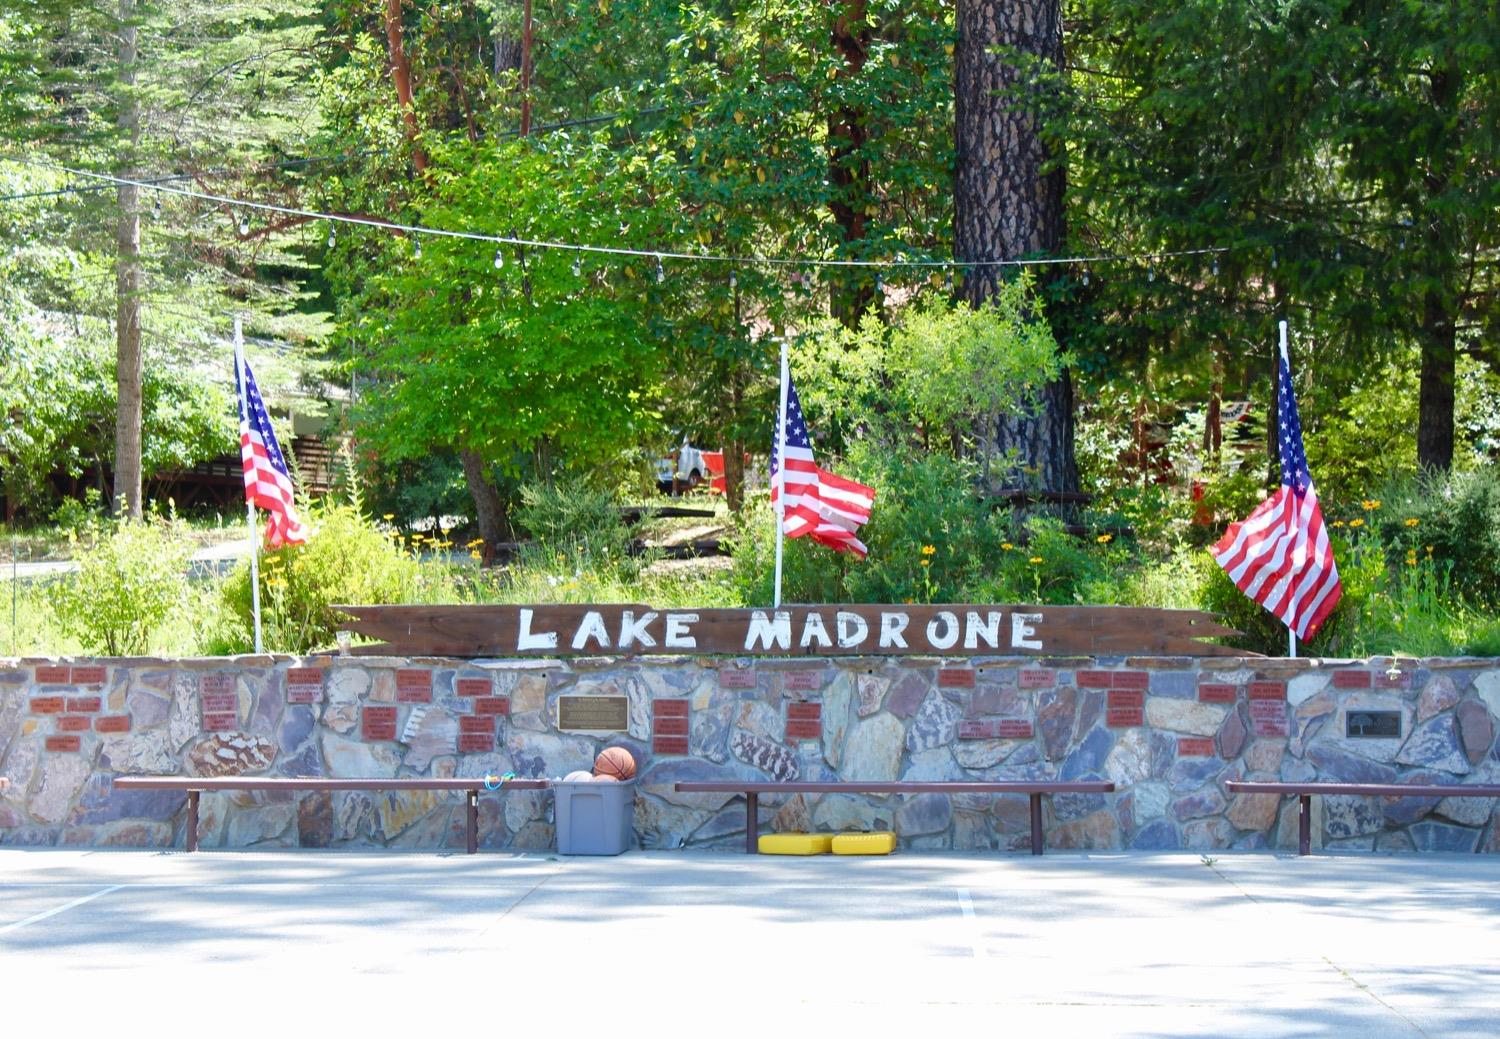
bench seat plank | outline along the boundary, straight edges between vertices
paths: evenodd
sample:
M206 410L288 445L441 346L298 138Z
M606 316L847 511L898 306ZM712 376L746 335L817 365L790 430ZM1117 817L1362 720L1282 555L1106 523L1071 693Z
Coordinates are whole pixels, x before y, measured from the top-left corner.
M1309 855L1311 850L1311 799L1313 795L1337 796L1430 797L1500 797L1500 785L1342 783L1334 782L1283 782L1232 780L1224 784L1229 793L1268 794L1299 797L1299 856Z

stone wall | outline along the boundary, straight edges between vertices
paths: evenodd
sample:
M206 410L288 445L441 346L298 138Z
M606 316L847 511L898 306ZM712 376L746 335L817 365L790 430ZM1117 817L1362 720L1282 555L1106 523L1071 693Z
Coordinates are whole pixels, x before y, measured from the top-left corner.
M635 827L643 847L743 847L741 799L673 793L672 783L687 778L1112 779L1118 793L1048 798L1045 818L1049 848L1213 849L1295 846L1296 801L1225 793L1230 778L1500 783L1500 660L1351 661L1155 658L935 660L930 658L769 661L675 658L495 661L254 657L208 659L0 660L0 772L14 783L0 799L0 845L180 847L185 817L183 794L111 790L111 776L133 774L380 777L474 775L559 776L588 764L610 742L628 746L642 765ZM206 794L199 832L203 846L460 848L463 841L461 799L447 794ZM765 829L895 828L906 848L1023 849L1028 839L1027 801L1022 796L798 797L762 800ZM1316 799L1315 840L1329 848L1500 852L1500 814L1489 799ZM547 849L554 843L550 792L481 795L481 845L492 849ZM613 738L558 732L556 700L563 694L628 697L628 731ZM1350 737L1349 714L1397 712L1399 737Z

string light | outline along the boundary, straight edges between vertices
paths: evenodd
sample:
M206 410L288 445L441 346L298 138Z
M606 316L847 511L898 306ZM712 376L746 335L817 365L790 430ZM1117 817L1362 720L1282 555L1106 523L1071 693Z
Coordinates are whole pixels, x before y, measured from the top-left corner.
M1083 270L1082 280L1082 284L1085 288L1089 286L1091 278L1091 272L1089 267L1085 266Z
M335 246L336 236L336 232L334 224L330 223L329 231L327 239L327 246L330 250Z
M499 270L503 268L505 262L502 249L497 248L494 255L493 265L496 270Z
M241 237L249 236L250 226L248 215L241 214L238 227Z
M662 256L658 253L655 257L655 279L658 285L665 281L665 274Z
M413 254L415 259L420 260L423 253L421 241L419 236L414 236L413 241Z
M1218 259L1216 256L1212 262L1212 275L1216 278L1219 274L1219 264Z
M1155 274L1154 265L1148 264L1148 282L1154 283L1155 279Z
M1273 270L1277 269L1279 265L1277 255L1275 249L1273 248L1270 255L1270 265Z
M582 269L581 258L576 252L572 264L572 274L574 278L580 278L582 274Z
M1336 245L1335 259L1337 263L1342 261L1342 254L1341 245Z

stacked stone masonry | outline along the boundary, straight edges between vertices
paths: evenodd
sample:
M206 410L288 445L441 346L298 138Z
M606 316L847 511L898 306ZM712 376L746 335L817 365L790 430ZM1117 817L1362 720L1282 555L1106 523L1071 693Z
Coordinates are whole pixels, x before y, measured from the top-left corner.
M676 794L673 783L700 779L1113 780L1116 794L1056 796L1045 804L1049 848L1184 850L1294 848L1297 826L1295 799L1225 793L1227 780L1500 783L1500 659L1330 661L1198 658L749 660L661 658L512 661L257 656L209 659L0 660L0 773L13 781L0 800L0 845L181 847L185 814L183 793L111 790L114 775L408 777L500 774L557 777L589 766L604 745L623 744L641 764L634 828L643 848L742 848L744 815L739 797ZM199 823L202 846L462 848L462 798L442 793L241 793L205 794ZM766 830L894 829L907 849L1024 850L1030 837L1024 796L798 796L762 799ZM1385 851L1500 852L1500 812L1488 798L1315 798L1314 842L1321 847ZM545 791L480 796L480 844L489 849L541 850L553 847L552 795ZM558 731L558 695L626 697L628 730L615 736ZM1399 736L1357 736L1373 712Z

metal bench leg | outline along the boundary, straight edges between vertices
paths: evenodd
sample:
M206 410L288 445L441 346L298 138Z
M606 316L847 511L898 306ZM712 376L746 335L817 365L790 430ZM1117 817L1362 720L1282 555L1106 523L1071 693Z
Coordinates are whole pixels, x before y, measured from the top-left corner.
M746 853L758 854L758 792L746 792Z
M467 790L466 817L466 845L468 854L475 854L477 850L478 813L477 808L477 790Z
M196 852L198 845L198 826L200 790L189 790L188 794L185 845L187 853Z
M1030 793L1031 849L1034 856L1042 856L1044 847L1043 838L1042 806L1040 793Z
M1311 835L1311 794L1301 794L1299 798L1299 856L1305 856L1310 854Z

